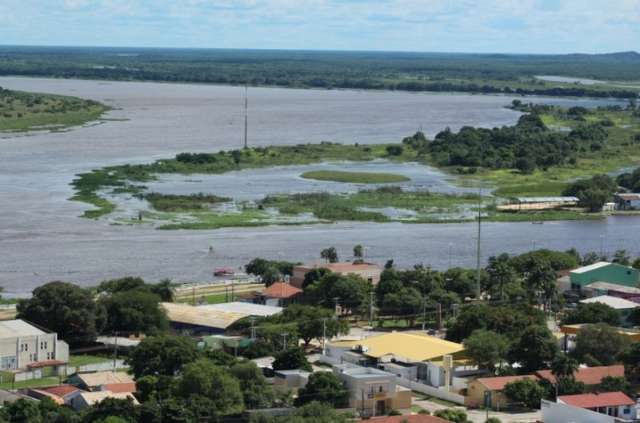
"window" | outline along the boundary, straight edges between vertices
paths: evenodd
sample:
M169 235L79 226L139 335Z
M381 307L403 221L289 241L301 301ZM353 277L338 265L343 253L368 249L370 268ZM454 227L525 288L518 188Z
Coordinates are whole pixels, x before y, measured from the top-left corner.
M379 388L379 392L382 393L383 391L383 386L380 386Z

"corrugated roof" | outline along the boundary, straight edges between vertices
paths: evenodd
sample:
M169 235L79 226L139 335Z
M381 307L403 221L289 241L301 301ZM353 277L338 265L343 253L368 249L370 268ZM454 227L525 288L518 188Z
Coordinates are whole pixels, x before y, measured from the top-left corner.
M632 405L636 403L625 394L621 392L607 392L605 393L595 393L559 396L558 400L563 403L573 406L583 408L612 407L628 405Z
M160 303L165 310L169 321L198 326L225 329L237 321L250 315L243 313L234 313L197 307L186 304L176 303Z
M394 332L370 337L363 340L351 341L340 341L333 344L337 346L350 347L363 346L363 354L371 357L378 358L386 356L394 356L401 360L406 360L410 362L418 362L438 358L444 355L453 354L464 350L463 345L445 340L418 332Z
M603 290L614 291L619 292L627 294L635 294L640 295L640 288L631 287L614 283L599 281L586 285L585 289L586 288L599 290Z
M607 376L616 377L624 377L624 366L620 365L614 365L612 366L601 366L580 368L574 375L575 380L583 383L586 385L596 385L600 384L602 379ZM542 370L535 372L540 378L545 379L552 383L552 384L556 382L555 376L551 372L550 370Z
M80 389L72 385L65 384L57 386L50 387L38 388L37 390L49 393L49 394L54 395L59 397L63 397L69 394L80 390Z
M604 267L611 265L613 263L602 261L596 263L578 268L571 271L571 273L574 273L579 274L587 272Z
M30 336L43 335L47 333L38 328L30 324L23 320L18 319L14 320L0 321L0 339L5 338L21 336Z
M103 372L85 373L80 373L76 376L81 380L83 384L89 387L94 387L106 385L110 384L133 383L134 381L132 377L126 373L122 372L102 371Z
M243 302L231 302L227 303L197 306L197 310L202 310L240 314L244 315L243 317L249 316L268 317L282 312L283 308L281 307L272 306Z
M265 289L262 293L263 296L271 298L282 299L287 299L293 297L302 293L302 290L287 283L281 282L276 282L270 286Z
M614 194L618 197L625 200L640 200L640 193L617 193L619 194Z
M529 379L532 380L537 380L538 378L534 375L522 375L520 376L514 376L492 377L481 378L475 379L482 385L489 390L494 391L499 391L503 390L506 385L516 381Z
M586 299L579 301L582 303L590 304L591 303L601 303L613 308L617 310L630 309L634 308L639 306L640 304L621 298L607 295L598 296Z
M137 387L135 382L126 382L122 383L114 383L106 384L101 387L101 390L106 391L110 391L116 393L128 393L126 392L133 393L137 391Z

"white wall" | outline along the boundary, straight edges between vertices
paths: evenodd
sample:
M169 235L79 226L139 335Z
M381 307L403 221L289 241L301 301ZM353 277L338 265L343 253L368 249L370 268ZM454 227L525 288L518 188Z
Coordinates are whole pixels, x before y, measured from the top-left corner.
M546 423L615 423L616 419L614 417L598 413L585 409L564 404L555 403L543 399L541 404L542 420Z

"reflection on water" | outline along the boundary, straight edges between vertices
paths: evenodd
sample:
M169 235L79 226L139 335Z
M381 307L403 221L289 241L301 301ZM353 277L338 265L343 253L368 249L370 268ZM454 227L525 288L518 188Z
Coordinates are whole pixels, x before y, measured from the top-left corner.
M224 265L239 266L257 256L298 261L316 260L321 249L334 244L346 260L355 243L367 246L367 258L381 262L393 257L400 267L422 262L439 267L454 265L473 266L475 226L471 224L416 225L412 224L341 224L285 227L237 228L213 231L160 231L137 225L123 226L77 218L88 206L67 200L73 193L69 185L75 174L107 165L149 161L183 152L226 150L242 146L243 88L197 85L33 79L1 77L0 87L72 95L103 101L115 108L107 116L113 121L67 132L4 136L0 142L0 285L10 294L22 294L47 281L64 280L91 285L107 278L136 274L153 281L168 277L180 281L209 279L214 268ZM252 145L292 144L323 141L354 142L393 142L421 128L431 136L448 126L454 131L464 125L489 127L513 124L520 114L504 108L513 97L451 94L306 90L250 88L252 109L249 139ZM599 222L567 222L533 225L525 223L487 224L483 232L483 257L506 251L514 253L537 247L564 249L575 246L583 251L624 248L634 255L638 253L634 235L640 230L639 218L613 218ZM596 100L533 99L560 104L593 106L604 102ZM421 181L435 190L447 188L448 182L435 179ZM234 189L252 196L256 191L237 182ZM214 254L209 254L209 246L214 246Z

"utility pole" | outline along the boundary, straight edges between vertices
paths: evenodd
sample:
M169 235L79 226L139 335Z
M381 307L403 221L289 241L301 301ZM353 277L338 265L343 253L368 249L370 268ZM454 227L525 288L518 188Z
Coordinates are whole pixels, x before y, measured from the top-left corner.
M480 300L481 298L481 225L482 191L482 186L480 182L479 188L478 211L477 219L478 223L477 232L477 242L476 279L476 291L477 299Z
M325 355L326 334L326 318L324 318L322 319L323 325L323 329L322 346L322 355Z
M283 351L286 350L287 344L287 338L288 334L287 332L283 332L281 335L283 336L283 347L282 349Z
M422 331L425 331L426 323L426 298L427 297L423 296L423 300L422 319Z
M244 120L244 148L247 149L248 147L248 84L245 84L245 96L244 109L245 113Z
M438 331L441 330L442 326L442 307L441 303L437 303L437 327Z
M251 326L251 340L255 340L256 338L255 318L256 317L251 316L250 318Z
M118 333L116 330L114 333L114 350L113 365L114 371L116 368L117 355L118 341Z
M373 327L373 322L374 306L373 302L374 298L374 293L372 290L370 293L369 316L369 326L372 327Z
M338 315L339 299L341 298L337 297L334 297L335 307L335 314Z

